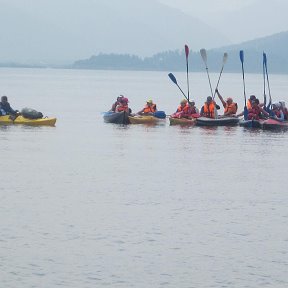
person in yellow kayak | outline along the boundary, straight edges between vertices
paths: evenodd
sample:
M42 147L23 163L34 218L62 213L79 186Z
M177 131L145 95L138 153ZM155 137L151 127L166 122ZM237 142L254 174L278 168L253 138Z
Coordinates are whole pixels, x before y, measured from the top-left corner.
M3 96L1 97L0 108L0 116L9 115L12 117L16 118L20 114L18 110L13 110L10 105L8 101L8 97L7 96Z
M214 118L217 118L217 110L221 109L220 108L220 106L216 104L216 103L212 98L211 96L208 96L205 103L204 104L201 109L200 115L204 117L216 119Z
M221 101L224 108L224 112L223 116L236 116L237 111L238 107L237 103L233 102L233 99L230 97L229 96L226 100L226 102L220 94L218 90L218 89L215 91L220 100Z
M155 103L153 103L153 100L149 99L146 103L145 107L136 114L143 115L154 115L155 112L157 112L157 107Z

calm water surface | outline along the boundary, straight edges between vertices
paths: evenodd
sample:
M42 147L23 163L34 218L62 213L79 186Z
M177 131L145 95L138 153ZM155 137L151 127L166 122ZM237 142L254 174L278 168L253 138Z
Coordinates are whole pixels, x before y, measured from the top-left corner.
M139 125L121 126L103 123L102 114L120 93L129 97L131 109L139 111L147 99L151 98L168 114L173 113L182 97L165 72L78 71L68 70L0 69L0 93L8 96L12 107L20 109L27 106L42 111L44 115L57 116L56 127L0 126L1 159L0 210L0 271L1 287L9 288L44 287L141 287L190 287L288 287L288 208L287 145L288 133L245 130L241 127L191 128L172 127L168 125L152 126ZM238 74L223 74L219 89L224 97L231 96L243 107L242 75ZM206 74L190 74L191 93L199 107L210 93ZM270 75L272 98L288 101L288 76ZM246 75L247 95L254 94L261 97L263 89L262 75ZM175 73L180 86L185 89L185 73ZM211 74L212 83L216 83L218 75Z

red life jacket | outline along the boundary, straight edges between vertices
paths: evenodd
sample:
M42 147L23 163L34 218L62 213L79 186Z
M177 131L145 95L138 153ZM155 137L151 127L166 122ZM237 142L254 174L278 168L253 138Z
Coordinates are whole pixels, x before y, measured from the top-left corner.
M115 112L119 112L126 111L128 112L128 108L129 110L128 105L118 105L115 110L117 111Z

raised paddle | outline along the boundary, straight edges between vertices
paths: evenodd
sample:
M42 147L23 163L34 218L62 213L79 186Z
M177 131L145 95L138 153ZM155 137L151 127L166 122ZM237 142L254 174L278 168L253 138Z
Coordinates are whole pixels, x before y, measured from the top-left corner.
M213 97L213 93L211 83L209 74L208 70L207 61L207 54L205 49L201 49L200 52L202 58L205 65L206 70L207 74L210 87L211 93L211 97Z
M188 68L189 65L188 64L189 48L188 45L185 45L185 48L186 62L187 78L188 95L188 103L189 101L189 97L190 99L189 94L190 96L189 89L189 78L188 73L189 75Z
M171 73L168 74L168 75L171 80L179 89L183 95L187 100L188 102L188 99L184 92L183 91L178 84L176 79L174 75Z
M266 105L266 101L267 103L266 98L266 86L265 75L266 77L265 72L265 62L267 61L266 59L266 55L263 51L263 72L264 88L263 92L264 94L264 109L267 110Z
M266 75L267 84L269 96L269 102L266 108L267 108L269 111L272 103L272 100L270 88L269 79L267 65L267 60L266 53L263 53L263 61L265 69Z
M217 91L220 80L224 67L225 63L227 62L228 54L225 52L223 56L222 68L221 69L217 83L214 94L213 94L212 98L214 99L216 94L216 90Z
M243 80L244 96L244 102L245 100L244 107L244 119L247 120L248 120L248 111L246 101L246 94L245 85L244 68L244 53L242 49L239 54L240 54L240 59L242 66L242 76Z

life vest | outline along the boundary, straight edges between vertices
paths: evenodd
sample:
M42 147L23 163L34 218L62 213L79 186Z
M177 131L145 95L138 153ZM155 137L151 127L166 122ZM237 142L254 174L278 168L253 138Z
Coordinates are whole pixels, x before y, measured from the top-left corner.
M203 116L210 118L215 118L215 106L213 102L212 102L208 105L207 101L206 103L205 101L203 112Z
M231 103L229 106L226 102L226 105L224 109L224 113L230 112L230 114L236 114L238 107L237 103Z
M144 108L143 113L148 113L146 114L151 113L155 113L156 111L156 104L153 104L149 106L147 104Z
M272 110L273 114L274 113L276 117L280 118L281 116L281 112L278 110L274 110L276 111Z
M248 110L248 119L250 120L254 119L259 120L261 112L260 107L256 106L258 107L254 107Z
M248 110L252 109L252 104L250 99L249 98L246 105Z
M128 108L129 110L128 105L118 105L115 110L117 111L115 112L119 112L126 111L128 112Z

